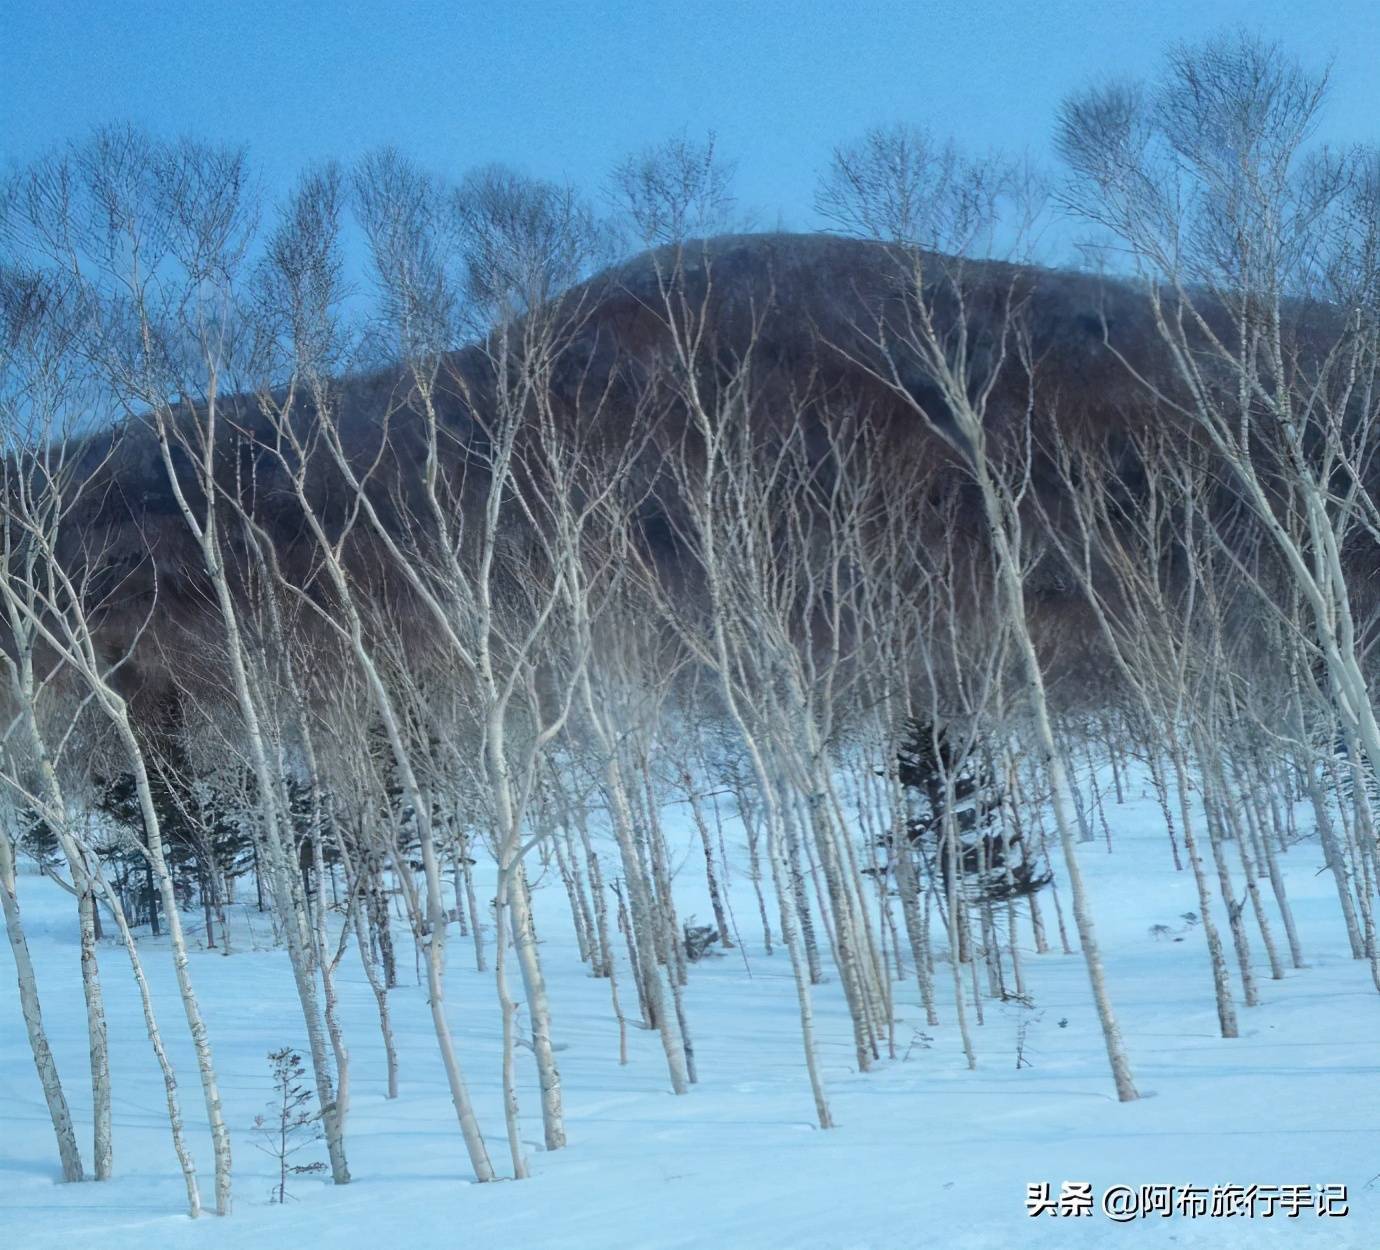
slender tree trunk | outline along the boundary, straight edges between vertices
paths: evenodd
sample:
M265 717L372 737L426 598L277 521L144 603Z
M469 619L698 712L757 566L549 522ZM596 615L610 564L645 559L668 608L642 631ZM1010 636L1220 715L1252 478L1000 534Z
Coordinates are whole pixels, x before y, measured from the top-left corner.
M74 881L80 882L79 913L82 979L87 1014L93 1114L93 1163L96 1181L110 1180L113 1165L112 1096L106 1020L97 956L97 916L95 896L91 883L84 872L74 876Z
M716 872L710 832L704 814L701 802L691 775L687 772L682 772L682 783L688 798L694 823L699 834L705 860L706 881L720 942L725 949L733 949L733 942Z
M1003 586L1008 616L1025 668L1037 743L1050 777L1053 814L1067 869L1075 920L1119 1101L1133 1101L1137 1096L1118 1022L1109 997L1095 926L1068 818L1068 785L1049 717L1043 675L1026 620L1023 589L1014 552L1010 551L993 485L988 481L985 463L980 462L980 484L985 502L989 527L998 541L998 574Z
M673 1091L678 1095L688 1092L688 1076L683 1048L670 1012L666 1011L653 931L657 924L654 904L634 838L631 809L620 766L611 749L605 759L605 783L611 809L611 823L622 859L630 920L630 936L634 941L634 957L650 1023L659 1030ZM587 706L592 706L592 692L586 692Z
M959 894L959 864L956 845L957 839L953 836L951 812L947 808L942 818L944 824L942 850L947 867L943 874L947 896L945 902L947 918L951 976L954 990L955 1017L958 1024L962 1046L969 1071L976 1069L977 1063L965 1002L960 954L962 943L961 900Z
M1188 779L1182 751L1176 736L1171 737L1171 752L1180 802L1182 826L1186 853L1193 875L1198 898L1199 916L1209 956L1220 1029L1223 1038L1239 1037L1239 1028L1222 941L1213 913L1210 885L1198 846L1196 831L1188 811Z
M216 1072L207 1030L192 982L189 961L173 884L164 856L160 829L144 759L124 714L116 722L130 760L148 839L149 862L156 876L163 901L175 971L184 1010L196 1055L212 1138L215 1163L216 1210L218 1215L229 1215L231 1210L231 1155L229 1134L224 1120Z
M357 897L349 902L349 918L355 929L356 938L365 975L375 999L381 1035L385 1050L387 1085L386 1097L391 1100L398 1096L399 1088L398 1059L386 989L366 929L365 904ZM361 885L361 892L368 892L367 881Z
M44 1095L57 1143L64 1181L73 1182L83 1180L83 1169L75 1133L66 1099L44 1026L33 965L23 927L18 898L15 863L8 833L0 829L0 900L3 904L7 933L15 962L20 1006L35 1066Z
M1234 896L1230 873L1222 847L1223 833L1217 797L1208 781L1205 767L1204 774L1204 809L1210 847L1217 873L1220 892L1228 912L1229 923L1241 978L1245 1005L1250 1007L1259 1005L1259 995L1253 970L1249 941L1242 915L1246 901L1244 895L1238 904Z
M512 884L512 871L504 866L500 866L495 902L495 982L500 1005L502 1024L501 1066L505 1124L515 1179L525 1179L529 1175L521 1146L516 1083L515 1052L518 1007L511 995L507 974L507 955L508 947L507 918L510 912L509 900Z
M112 914L131 965L131 969L139 992L146 1031L163 1079L170 1134L184 1180L190 1218L197 1218L202 1210L198 1179L194 1161L185 1140L176 1076L163 1044L152 998L134 936L118 894L98 873L95 880L108 898Z
M531 911L529 890L524 865L518 860L510 885L515 945L526 995L531 1026L531 1041L537 1065L541 1096L545 1143L548 1150L560 1149L566 1144L560 1075L555 1061L551 1030L550 1006L544 977L539 961L534 919Z

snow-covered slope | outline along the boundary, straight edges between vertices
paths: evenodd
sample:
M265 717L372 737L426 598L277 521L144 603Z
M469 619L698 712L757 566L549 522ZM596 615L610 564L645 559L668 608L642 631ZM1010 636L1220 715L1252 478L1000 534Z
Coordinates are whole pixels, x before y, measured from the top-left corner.
M866 1076L854 1071L851 1029L835 979L816 991L822 1051L838 1129L814 1128L787 956L765 957L754 937L755 904L741 871L732 884L746 949L695 965L686 1001L702 1079L687 1097L672 1096L655 1034L632 1029L630 1064L621 1068L607 982L588 977L577 958L564 894L554 877L539 883L537 902L568 1116L569 1149L543 1153L533 1073L524 1066L523 1117L534 1176L523 1183L471 1184L421 989L411 982L410 947L392 1000L401 1051L402 1097L389 1103L372 997L359 965L347 959L340 978L354 1082L348 1141L354 1184L340 1189L315 1176L296 1180L288 1206L269 1204L271 1160L255 1150L251 1124L271 1093L266 1051L302 1043L300 1018L281 950L197 953L193 970L209 1022L235 1154L236 1213L188 1221L164 1117L162 1089L122 950L102 948L113 1068L117 1179L107 1184L60 1185L51 1133L17 1008L10 951L0 943L0 1246L5 1250L324 1247L369 1250L411 1245L569 1250L633 1247L719 1250L1104 1246L1380 1246L1380 1194L1365 1186L1380 1169L1380 1004L1365 964L1352 959L1315 843L1296 845L1284 860L1308 966L1274 982L1261 962L1262 1005L1241 1011L1241 1038L1220 1040L1201 936L1180 918L1197 905L1189 874L1174 872L1154 806L1143 798L1109 810L1115 841L1081 846L1114 996L1143 1098L1116 1102L1081 958L1023 950L1033 1007L985 1002L977 1072L967 1071L950 1009L942 1026L926 1029L914 984L898 985L897 1055ZM1025 1208L1027 1182L1114 1184L1347 1184L1351 1211L1346 1218L1144 1219L1121 1227L1104 1216L1029 1218ZM20 890L48 1025L85 1149L91 1120L76 928L72 901L48 881L27 875ZM497 1161L503 1154L498 1018L491 976L475 973L466 942L451 944L450 1010L463 1064ZM211 1155L169 960L151 941L145 953L202 1172L209 1175ZM708 915L685 834L682 909ZM1017 1068L1018 1033L1029 1065Z

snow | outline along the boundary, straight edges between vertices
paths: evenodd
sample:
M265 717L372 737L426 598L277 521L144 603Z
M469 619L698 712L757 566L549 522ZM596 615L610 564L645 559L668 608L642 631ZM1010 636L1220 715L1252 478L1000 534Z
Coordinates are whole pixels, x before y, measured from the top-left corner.
M401 1059L401 1097L388 1102L372 995L353 955L340 971L342 1010L353 1059L349 1187L303 1176L287 1206L269 1204L272 1162L254 1148L252 1124L272 1093L266 1052L305 1041L284 952L195 953L192 970L209 1023L235 1155L236 1212L228 1219L182 1215L182 1185L166 1130L161 1082L144 1034L135 987L119 947L102 949L113 1067L116 1177L110 1184L59 1184L52 1135L18 1011L9 944L0 943L0 1246L7 1250L195 1248L272 1250L318 1243L341 1250L379 1250L411 1244L561 1250L634 1247L661 1250L907 1250L912 1247L1264 1246L1373 1247L1380 1244L1380 1101L1380 1001L1364 963L1350 959L1333 886L1312 839L1293 847L1283 862L1308 966L1274 982L1257 948L1262 1005L1240 1009L1242 1037L1219 1038L1202 936L1179 918L1197 906L1190 874L1174 872L1157 810L1144 796L1108 810L1115 840L1080 846L1114 998L1142 1099L1116 1102L1081 957L1059 955L1052 907L1044 906L1054 952L1037 957L1022 922L1023 958L1034 1007L986 1002L976 1072L967 1071L947 995L947 967L937 970L943 1025L926 1028L914 982L898 986L897 1057L859 1075L837 977L815 990L821 1054L838 1129L815 1128L787 955L754 945L756 907L742 867L735 863L733 903L748 949L694 965L686 1001L702 1079L685 1098L671 1095L656 1034L631 1028L631 1063L621 1068L607 983L588 976L577 958L565 895L553 873L539 880L536 901L564 1088L570 1147L544 1153L531 1056L521 1051L523 1129L534 1176L523 1183L473 1184L442 1074L423 990L411 983L411 947L400 947L401 987L391 995ZM1347 1184L1351 1211L1345 1218L1141 1219L1027 1217L1026 1183L1040 1180L1131 1184ZM75 915L71 900L45 879L23 876L20 894L50 1034L89 1165L90 1107ZM450 943L449 1010L462 1062L498 1168L506 1161L499 1083L499 1019L491 975L475 973L467 939ZM192 1055L166 950L142 942L204 1187L209 1193L211 1152ZM709 916L689 829L679 832L681 911ZM1017 1029L1027 1017L1026 1067L1016 1068Z

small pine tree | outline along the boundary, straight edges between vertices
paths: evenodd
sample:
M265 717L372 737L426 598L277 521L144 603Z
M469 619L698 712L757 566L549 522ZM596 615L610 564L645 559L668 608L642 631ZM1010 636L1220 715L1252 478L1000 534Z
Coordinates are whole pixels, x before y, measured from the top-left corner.
M1004 794L976 751L965 751L954 744L945 727L914 718L908 720L898 754L898 779L915 798L921 813L907 822L907 835L947 894L951 869L950 852L958 871L958 887L973 901L1001 902L1033 894L1050 882L1050 874L1039 872L1030 860L1010 861L1011 852L1019 848L1021 835L1011 830L1004 839L998 825ZM951 849L946 843L946 829L951 823L955 845Z
M44 818L31 808L25 808L19 815L19 838L24 849L46 872L55 869L60 865L60 845L56 834Z
M287 1046L269 1053L268 1057L273 1074L275 1095L269 1106L269 1113L255 1116L254 1129L260 1140L255 1145L278 1162L278 1181L270 1192L271 1202L282 1203L288 1201L287 1183L289 1177L324 1172L327 1165L319 1161L307 1164L297 1164L290 1161L299 1152L322 1138L322 1131L318 1116L310 1107L313 1095L305 1081L305 1069L300 1054Z

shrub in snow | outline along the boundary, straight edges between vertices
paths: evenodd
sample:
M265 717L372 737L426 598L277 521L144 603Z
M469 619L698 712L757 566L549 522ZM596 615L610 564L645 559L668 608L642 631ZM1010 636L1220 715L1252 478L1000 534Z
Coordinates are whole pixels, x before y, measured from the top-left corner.
M311 1109L312 1094L305 1082L305 1070L300 1054L287 1046L269 1053L268 1057L273 1073L275 1094L267 1113L255 1116L254 1129L259 1138L255 1145L278 1162L278 1179L270 1194L271 1202L282 1203L288 1200L287 1183L289 1177L324 1172L327 1166L321 1161L302 1164L290 1162L294 1156L322 1138L322 1131L318 1114Z
M721 953L711 949L720 939L720 934L714 926L698 926L691 923L695 917L691 916L683 924L683 942L686 959L692 962L697 962L709 955L717 955Z

